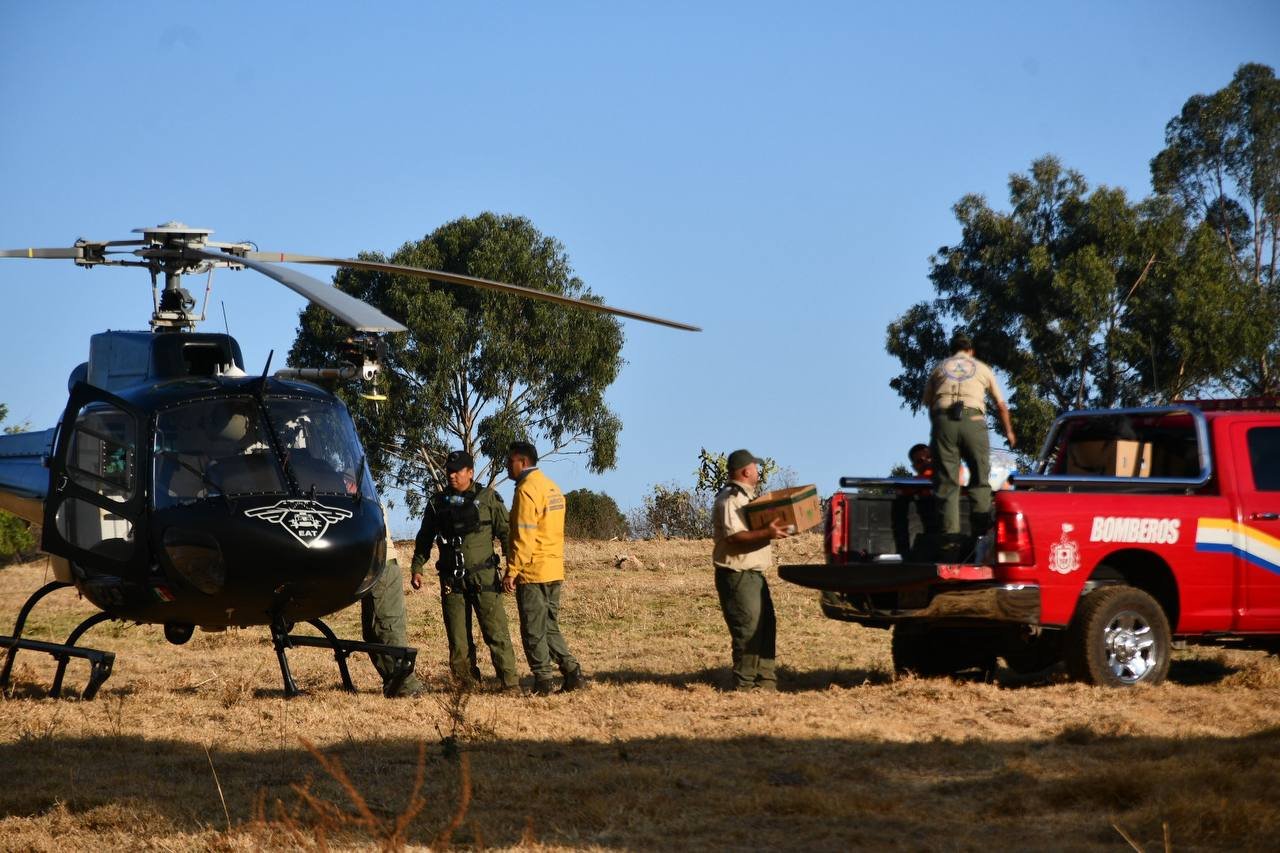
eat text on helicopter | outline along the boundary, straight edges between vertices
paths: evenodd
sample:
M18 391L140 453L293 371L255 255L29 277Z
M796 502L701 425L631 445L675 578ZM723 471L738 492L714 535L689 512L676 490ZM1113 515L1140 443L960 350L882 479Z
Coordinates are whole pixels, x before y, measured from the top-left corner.
M406 331L405 326L337 288L279 264L302 263L376 270L494 290L697 332L693 326L521 286L393 264L256 250L254 244L210 242L211 231L173 222L137 230L138 239L97 242L78 240L72 247L0 250L0 258L70 259L80 266L135 266L149 270L155 296L150 332L106 332L92 336L89 357L69 378L70 397L57 428L0 438L0 507L42 527L41 549L53 556L55 580L33 593L18 613L12 636L0 636L0 689L7 689L19 649L49 653L59 662L50 695L59 696L70 659L86 659L91 671L81 697L91 699L112 671L113 653L76 646L86 630L113 619L163 625L166 639L181 644L198 628L268 625L288 696L298 693L285 652L291 645L331 648L345 689L354 690L345 658L356 652L384 655L397 663L388 694L413 670L416 649L340 639L320 618L359 601L385 568L388 529L351 417L338 397L305 379L377 377L382 334ZM229 334L196 333L195 301L181 285L182 276L221 268L256 270L324 308L353 328L343 367L290 369L248 376L238 344ZM71 585L99 609L57 644L22 637L30 610L46 595ZM322 636L291 634L294 623L310 623Z

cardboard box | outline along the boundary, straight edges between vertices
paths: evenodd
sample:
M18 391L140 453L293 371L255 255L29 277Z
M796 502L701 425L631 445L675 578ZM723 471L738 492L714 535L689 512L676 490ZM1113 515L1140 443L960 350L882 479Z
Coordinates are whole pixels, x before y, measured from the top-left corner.
M1151 443L1120 439L1112 440L1095 440L1075 442L1068 444L1066 474L1114 476L1123 477L1150 477L1153 457Z
M816 484L768 492L759 496L744 508L749 529L760 529L766 527L776 518L781 518L793 533L804 531L818 525L822 521L820 501L817 496Z

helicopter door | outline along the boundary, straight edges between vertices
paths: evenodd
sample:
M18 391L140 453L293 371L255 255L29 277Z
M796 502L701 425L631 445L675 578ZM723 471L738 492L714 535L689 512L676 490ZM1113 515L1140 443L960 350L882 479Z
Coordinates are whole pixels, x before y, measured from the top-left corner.
M144 490L140 475L143 428L146 422L142 413L108 392L82 382L75 385L62 418L50 466L50 489L45 505L42 550L67 558L87 570L119 576L130 575L147 564L146 536L142 526L144 519Z

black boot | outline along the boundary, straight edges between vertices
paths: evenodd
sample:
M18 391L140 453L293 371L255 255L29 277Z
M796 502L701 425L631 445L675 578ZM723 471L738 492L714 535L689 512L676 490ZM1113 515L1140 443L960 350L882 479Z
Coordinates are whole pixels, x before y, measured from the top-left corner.
M973 540L966 534L944 534L940 538L937 561L943 563L956 563L965 561L973 551Z
M587 686L589 683L580 666L578 668L568 673L564 676L562 685L559 691L561 693L566 693L581 689Z

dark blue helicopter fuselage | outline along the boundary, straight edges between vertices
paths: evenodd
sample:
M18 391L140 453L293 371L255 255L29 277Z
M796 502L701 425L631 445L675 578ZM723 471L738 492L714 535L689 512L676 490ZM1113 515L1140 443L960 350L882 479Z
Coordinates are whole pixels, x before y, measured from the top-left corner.
M51 463L43 549L68 558L77 588L98 607L119 618L148 623L175 623L213 628L304 621L350 606L372 586L385 564L387 530L380 504L346 408L334 395L312 384L271 377L222 376L173 379L117 389L113 395L80 383L73 392Z

